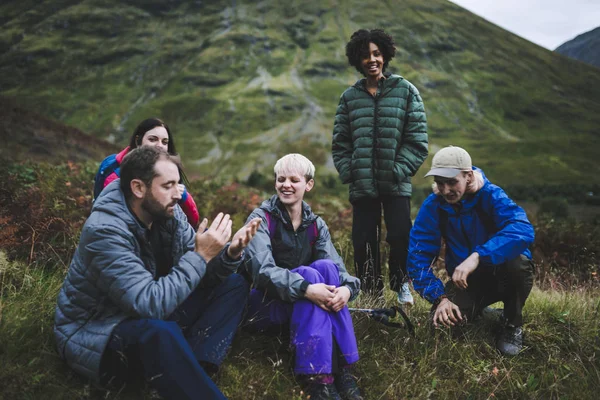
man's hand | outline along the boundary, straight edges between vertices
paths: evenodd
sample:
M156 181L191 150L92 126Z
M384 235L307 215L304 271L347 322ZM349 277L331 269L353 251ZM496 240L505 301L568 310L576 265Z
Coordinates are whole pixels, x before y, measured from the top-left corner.
M219 213L207 230L206 228L208 224L208 220L205 218L201 223L195 238L195 251L203 257L207 263L221 251L231 236L231 227L232 223L228 214Z
M227 254L231 259L236 260L240 257L244 248L246 248L249 243L252 239L256 233L262 221L260 217L255 218L236 232L227 251Z
M454 325L463 321L463 318L459 308L456 304L452 303L449 299L445 298L440 302L435 311L433 318L433 323L435 327L438 327L438 323L440 323L447 327L454 326Z
M452 278L457 287L464 290L468 288L467 280L468 276L478 267L479 261L479 254L476 252L474 252L458 266L456 268L453 273Z
M324 310L327 311L331 311L328 307L328 302L335 297L334 292L336 288L335 286L327 285L323 283L319 283L315 284L310 284L307 289L305 293L305 298L306 298L314 303Z
M334 296L331 300L328 301L327 306L330 311L338 312L344 308L348 302L350 298L351 294L349 289L345 286L341 286L336 288L335 288L333 292Z

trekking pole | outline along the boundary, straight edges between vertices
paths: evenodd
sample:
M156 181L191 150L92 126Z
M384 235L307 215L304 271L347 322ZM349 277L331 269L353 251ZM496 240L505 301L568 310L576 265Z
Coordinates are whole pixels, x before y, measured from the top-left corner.
M403 310L396 306L389 308L368 309L362 308L349 308L349 311L354 312L361 312L367 314L368 316L385 325L398 328L404 328L408 330L411 336L415 337L414 325L411 322L409 318ZM395 318L398 313L403 319L405 323L403 324L395 322L391 322L389 318Z

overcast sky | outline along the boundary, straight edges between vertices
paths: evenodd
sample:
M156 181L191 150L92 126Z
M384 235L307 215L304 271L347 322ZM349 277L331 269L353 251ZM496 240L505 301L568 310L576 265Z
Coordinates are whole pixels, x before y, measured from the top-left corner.
M465 0L449 0L499 26L543 47L553 50L560 45L580 34L600 26L600 0Z

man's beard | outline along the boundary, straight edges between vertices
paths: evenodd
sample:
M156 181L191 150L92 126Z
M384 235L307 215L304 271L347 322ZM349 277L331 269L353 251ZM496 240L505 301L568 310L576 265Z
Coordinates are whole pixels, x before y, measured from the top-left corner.
M155 220L159 220L171 218L174 216L174 208L168 209L175 204L172 203L165 207L158 202L151 193L149 193L144 199L141 204L141 208L151 216Z

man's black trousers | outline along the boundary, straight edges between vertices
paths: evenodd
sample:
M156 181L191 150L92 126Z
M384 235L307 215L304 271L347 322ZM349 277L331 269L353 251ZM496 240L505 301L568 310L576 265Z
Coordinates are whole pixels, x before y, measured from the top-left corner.
M446 296L460 308L462 314L471 320L480 314L484 307L499 301L504 302L504 317L507 324L516 327L522 326L523 322L522 310L533 285L534 273L533 262L526 257L522 255L503 264L492 266L480 265L467 279L467 290L457 288L451 279L445 286Z

